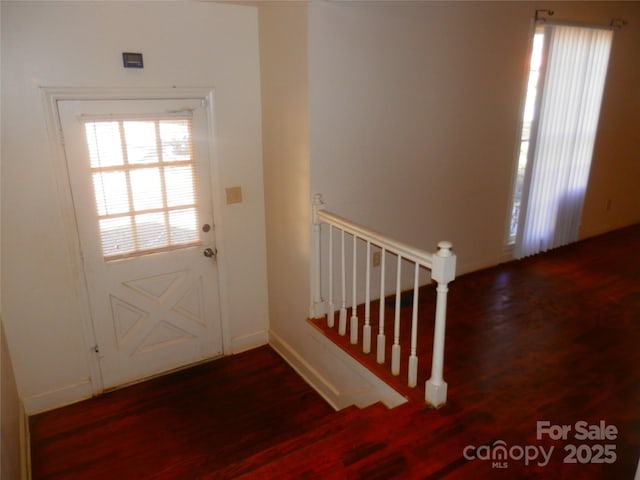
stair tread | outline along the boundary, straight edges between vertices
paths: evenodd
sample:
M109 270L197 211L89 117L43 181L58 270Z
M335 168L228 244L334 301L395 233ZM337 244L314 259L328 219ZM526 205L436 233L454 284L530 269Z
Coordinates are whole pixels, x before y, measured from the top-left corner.
M391 355L389 343L386 347L385 360L384 364L378 364L376 360L375 345L372 344L372 351L368 354L363 353L361 342L356 346L350 344L349 335L340 336L335 327L331 328L327 326L325 317L318 319L310 319L309 323L319 330L344 351L383 381L390 387L409 400L424 405L424 385L429 377L428 373L430 368L430 357L418 351L418 376L416 388L409 387L407 383L408 355L409 347L403 343L407 341L408 334L401 335L402 342L401 346L400 371L399 375L393 375L390 370ZM408 322L404 322L403 330Z

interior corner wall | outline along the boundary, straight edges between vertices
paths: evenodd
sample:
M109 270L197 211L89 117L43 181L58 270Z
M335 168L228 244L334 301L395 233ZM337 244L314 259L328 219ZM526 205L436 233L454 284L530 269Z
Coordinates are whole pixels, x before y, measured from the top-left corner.
M640 222L640 162L638 158L640 146L640 62L636 59L640 58L640 2L615 2L600 7L613 18L625 19L627 26L614 31L614 34L593 157L583 212L580 234L581 238L593 236L632 224Z
M263 129L263 147L267 236L270 329L291 342L295 336L298 324L309 315L310 192L309 187L308 103L307 12L306 2L262 2L259 7L259 20Z
M213 87L215 96L217 185L223 187L242 186L243 203L226 205L223 192L215 192L217 238L225 266L223 295L225 302L227 351L236 351L268 342L268 310L262 157L258 21L256 7L207 2L164 1L160 2L38 2L2 1L2 249L3 319L20 395L29 414L92 395L88 358L90 347L82 334L85 310L79 280L81 271L78 252L73 250L73 211L63 201L47 127L40 87L133 88L158 87ZM144 53L144 69L123 69L121 54L127 50Z
M20 434L21 410L13 369L6 342L2 320L0 320L0 436L0 478L7 479L20 479L21 463L21 443Z
M307 21L308 9L307 2L262 2L259 7L259 17L263 123L263 139L270 317L270 344L332 405L338 409L355 403L361 405L380 400L379 390L386 392L386 388L354 360L326 339L305 320L309 315L310 290L309 283L311 208L311 194L309 186L308 77ZM384 398L391 404L399 400L388 393Z
M535 9L552 8L560 19L607 25L612 17L628 19L628 26L616 33L592 173L584 212L583 237L639 221L638 161L638 49L638 2L439 2L398 2L311 2L309 9L309 93L311 193L322 193L327 209L432 252L439 240L451 240L458 257L458 274L498 264L503 256L515 169ZM609 197L609 212L603 211Z

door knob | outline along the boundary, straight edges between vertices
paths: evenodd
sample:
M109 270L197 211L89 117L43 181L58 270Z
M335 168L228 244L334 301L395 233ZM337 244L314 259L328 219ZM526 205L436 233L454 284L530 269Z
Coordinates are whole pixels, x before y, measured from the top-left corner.
M206 248L203 253L204 253L204 256L211 258L215 258L217 254L217 250L218 249Z

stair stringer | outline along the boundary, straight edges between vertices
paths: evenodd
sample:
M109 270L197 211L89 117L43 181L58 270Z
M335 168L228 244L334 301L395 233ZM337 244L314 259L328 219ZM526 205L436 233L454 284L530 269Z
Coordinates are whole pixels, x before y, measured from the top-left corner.
M360 408L364 408L375 403L381 402L388 408L393 408L407 402L406 398L345 352L315 328L307 324L305 332L307 336L304 343L304 356L271 329L269 343L292 368L328 402L334 409L339 410L354 405Z

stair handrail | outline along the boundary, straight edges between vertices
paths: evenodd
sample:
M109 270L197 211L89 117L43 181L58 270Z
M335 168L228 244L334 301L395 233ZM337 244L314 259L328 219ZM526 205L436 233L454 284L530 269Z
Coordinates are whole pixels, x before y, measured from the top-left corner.
M353 236L354 248L356 239L361 239L367 242L367 253L371 243L385 251L430 270L432 279L437 282L436 291L436 304L431 376L425 383L425 401L435 407L439 407L446 403L447 393L447 384L443 378L445 333L446 327L446 311L448 284L455 279L456 256L452 251L452 244L447 241L439 241L437 253L431 253L395 239L329 211L325 210L321 194L314 194L312 204L312 251L311 274L311 301L310 314L311 318L322 318L326 313L321 291L321 224L325 223ZM414 301L414 310L412 330L412 355L409 366L409 384L414 387L417 374L417 358L415 354L416 306ZM369 305L369 263L367 259L367 306L367 310ZM398 368L399 359L392 359L392 371ZM355 269L356 261L354 256L354 307L355 311ZM416 266L415 287L417 290L418 276ZM357 335L352 334L352 343L356 343ZM341 323L346 314L341 311ZM370 336L370 332L365 332L365 336ZM329 326L333 325L332 318Z
M394 239L374 230L340 216L334 213L322 209L317 212L319 222L330 224L351 234L355 234L359 238L365 240L370 241L378 246L383 247L388 251L400 254L405 259L410 260L423 266L429 269L432 269L432 260L433 254L410 245Z

